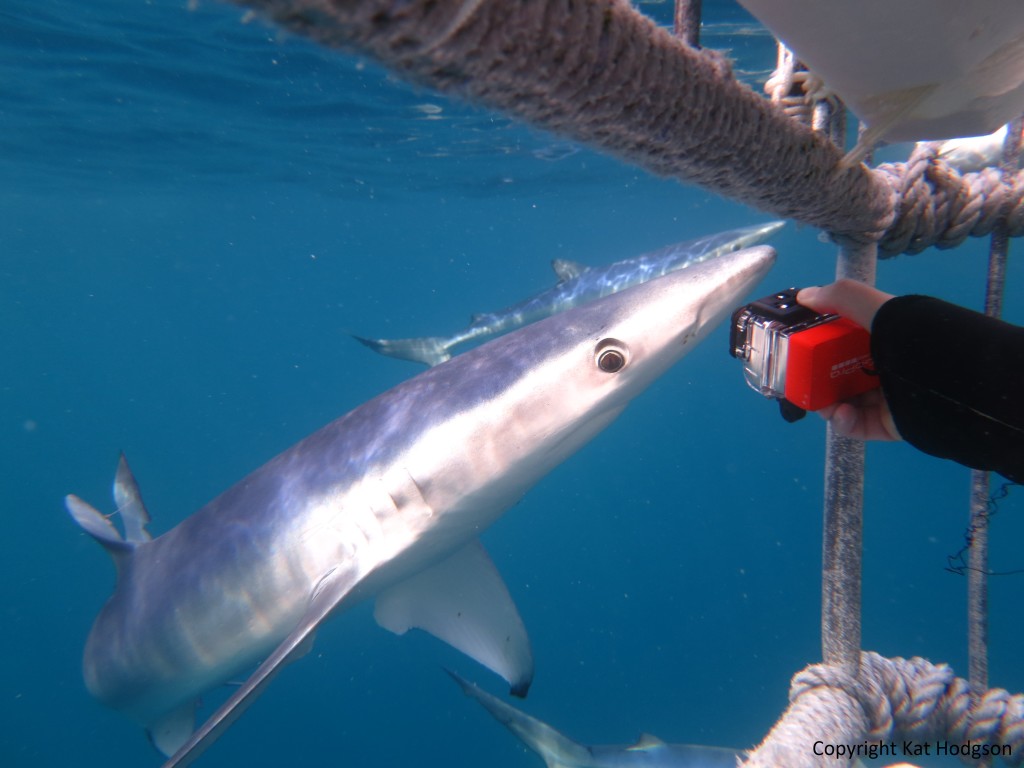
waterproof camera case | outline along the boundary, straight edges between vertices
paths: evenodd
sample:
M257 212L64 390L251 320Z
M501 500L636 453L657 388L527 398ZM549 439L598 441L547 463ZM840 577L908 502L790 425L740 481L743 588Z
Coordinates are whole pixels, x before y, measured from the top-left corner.
M795 302L798 289L792 288L770 295L739 308L733 313L730 331L730 354L743 362L745 379L750 386L764 396L779 400L783 417L794 422L805 414L865 392L880 385L870 357L870 337L867 331L850 321L835 314L820 314Z

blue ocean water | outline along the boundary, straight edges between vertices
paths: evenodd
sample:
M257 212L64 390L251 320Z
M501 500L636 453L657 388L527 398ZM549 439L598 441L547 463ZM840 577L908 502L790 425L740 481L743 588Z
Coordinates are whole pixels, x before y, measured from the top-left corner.
M396 79L366 59L325 50L242 16L235 6L179 0L7 0L0 12L0 324L0 428L4 522L0 578L0 761L10 766L156 766L160 761L137 726L89 698L80 676L80 654L90 623L114 584L110 560L63 512L62 496L71 491L107 510L118 450L127 452L159 534L307 433L421 369L374 355L346 335L407 336L454 332L475 311L499 308L552 284L552 257L600 264L768 216ZM721 328L586 448L551 475L482 537L522 612L534 645L538 676L524 708L584 742L630 742L641 730L675 741L747 747L761 739L784 708L790 675L818 658L823 425L813 417L791 426L744 385ZM378 628L365 604L325 625L311 654L287 669L200 765L535 766L541 763L449 683L444 665L499 693L502 682L432 638L414 632L400 639ZM870 445L866 494L864 646L887 655L923 655L966 673L964 579L944 571L946 556L960 548L965 525L968 473L899 445ZM878 283L889 291L930 293L974 307L983 300L986 242L881 263ZM1021 575L993 579L990 600L992 685L1024 691L1019 651ZM835 253L812 229L790 226L776 238L780 261L760 292L832 279ZM736 7L708 2L709 45L727 49L752 80L775 63L771 44ZM1020 492L1013 492L994 521L993 568L1024 568ZM1005 316L1024 323L1024 288L1011 262ZM667 5L641 7L665 18Z

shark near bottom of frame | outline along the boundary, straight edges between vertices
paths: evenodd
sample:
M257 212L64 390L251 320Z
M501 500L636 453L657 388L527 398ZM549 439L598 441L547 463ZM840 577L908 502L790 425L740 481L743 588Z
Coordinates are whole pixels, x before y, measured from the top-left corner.
M551 726L517 709L486 692L449 669L448 674L453 678L467 696L475 700L499 722L542 758L548 768L740 768L751 753L745 750L694 744L668 743L646 732L630 745L584 744L572 740ZM866 768L865 764L858 758L850 768ZM904 762L887 768L916 768Z
M476 537L544 476L613 421L628 403L690 350L752 289L774 262L774 249L761 245L668 275L522 328L424 372L360 406L281 453L163 535L152 539L146 528L149 518L127 464L121 460L113 490L124 533L106 516L71 494L65 503L74 520L112 555L117 571L116 589L95 620L84 650L83 674L90 693L144 726L171 768L191 764L245 709L285 664L309 651L319 623L365 598L374 597L376 622L400 635L413 626L428 631L507 679L514 693L524 695L533 677L533 659L527 635L513 601ZM198 729L193 729L199 696L255 667L254 671Z
M689 744L669 744L649 734L642 734L636 742L630 745L592 745L576 742L549 725L517 709L486 692L449 669L448 674L453 678L467 696L475 700L498 721L541 757L548 768L737 768L747 753L729 748Z

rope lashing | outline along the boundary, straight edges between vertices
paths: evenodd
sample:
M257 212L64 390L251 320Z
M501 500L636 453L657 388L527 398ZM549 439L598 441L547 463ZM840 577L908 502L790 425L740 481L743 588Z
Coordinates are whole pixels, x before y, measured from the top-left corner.
M777 44L777 66L764 85L764 91L775 104L789 117L807 126L811 126L813 103L806 96L805 83L810 74L804 67L797 67L799 63L790 49L781 43Z
M743 765L747 768L811 768L824 765L837 766L836 757L815 753L814 743L854 745L888 740L892 738L909 739L919 743L943 741L952 744L971 744L1009 747L1010 754L1002 759L1011 766L1020 765L1024 756L1024 696L993 688L985 693L972 709L968 682L956 676L946 664L937 665L920 658L886 658L870 651L861 654L861 667L857 679L829 664L811 665L795 675L791 683L790 706L768 736Z
M1024 170L1005 175L997 169L989 168L976 173L961 174L937 157L937 144L920 144L905 163L882 164L874 172L887 180L893 189L897 207L895 220L879 243L880 257L888 257L901 253L917 253L933 245L941 249L957 247L969 236L979 237L990 235L1000 220L1005 221L1008 237L1024 236Z
M827 102L834 111L841 105L837 97L828 92L821 80L796 59L792 51L782 43L777 43L777 67L765 82L764 91L774 103L778 105L786 115L808 126L812 125L813 113L818 102Z

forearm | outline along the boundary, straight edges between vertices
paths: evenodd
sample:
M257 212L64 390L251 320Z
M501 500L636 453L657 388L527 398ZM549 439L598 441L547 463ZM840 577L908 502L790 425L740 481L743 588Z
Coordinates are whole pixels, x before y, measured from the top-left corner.
M1024 481L1024 329L925 295L892 298L880 307L872 324L872 354L892 416L900 435L919 450L975 468L992 470L1018 482Z

